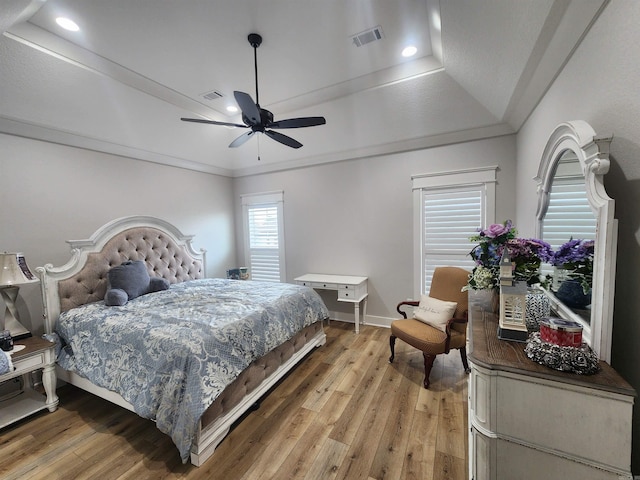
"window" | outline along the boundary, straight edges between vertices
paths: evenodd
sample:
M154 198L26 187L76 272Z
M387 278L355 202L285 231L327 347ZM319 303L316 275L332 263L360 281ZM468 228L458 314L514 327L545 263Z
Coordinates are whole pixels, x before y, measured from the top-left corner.
M478 229L494 222L496 166L482 169L414 176L412 178L414 197L414 254L416 270L414 274L415 298L429 292L434 269L439 266L458 266L469 270L473 268L474 263L468 254L473 246L469 239Z
M283 211L283 192L272 192L259 194L245 195L241 196L243 212L245 254L245 263L250 268L251 279L256 280L278 282L284 282L286 278L284 246Z

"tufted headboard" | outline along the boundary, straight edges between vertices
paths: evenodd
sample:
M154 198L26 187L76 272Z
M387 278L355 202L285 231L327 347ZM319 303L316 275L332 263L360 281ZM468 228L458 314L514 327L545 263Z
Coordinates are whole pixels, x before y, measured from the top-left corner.
M108 270L128 260L144 260L150 276L162 277L173 283L205 277L205 251L196 252L191 245L192 236L183 235L176 227L160 219L146 216L133 216L118 219L108 223L96 231L89 239L69 241L73 257L66 265L56 268L50 264L35 269L41 277L45 310L45 333L51 332L60 313L84 304L102 300L106 292Z

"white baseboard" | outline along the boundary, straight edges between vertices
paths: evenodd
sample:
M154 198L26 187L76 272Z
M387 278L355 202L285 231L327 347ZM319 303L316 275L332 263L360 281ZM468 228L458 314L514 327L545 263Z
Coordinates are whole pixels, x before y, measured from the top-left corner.
M367 315L365 320L365 324L374 326L379 327L390 328L391 323L395 318ZM354 315L343 312L330 311L330 319L350 323L355 323Z

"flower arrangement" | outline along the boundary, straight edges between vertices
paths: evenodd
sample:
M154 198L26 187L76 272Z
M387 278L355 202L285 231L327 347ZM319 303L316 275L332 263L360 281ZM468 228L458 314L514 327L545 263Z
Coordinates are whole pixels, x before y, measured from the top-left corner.
M542 240L517 238L517 232L511 221L507 220L502 224L494 224L472 236L469 240L479 242L470 253L476 264L469 277L468 288L476 290L487 289L498 289L500 280L499 275L500 270L499 266L504 248L508 249L510 258L515 265L513 278L517 281L526 281L529 286L540 281L538 273L541 262L550 260L552 253L550 245Z
M512 262L515 263L514 276L515 280L522 281L526 281L529 286L540 282L539 273L540 266L542 262L548 262L552 256L552 250L550 244L538 239L529 239L515 238L506 243Z
M565 269L568 273L568 277L579 281L585 294L589 292L592 286L594 246L594 240L571 239L559 247L552 255L549 261L550 264L558 268Z
M479 243L471 250L470 255L474 260L476 264L472 271L469 278L468 287L475 290L494 289L499 287L499 265L504 245L507 241L515 238L517 233L510 220L506 220L503 224L493 224L483 230L478 230L480 231L469 239Z

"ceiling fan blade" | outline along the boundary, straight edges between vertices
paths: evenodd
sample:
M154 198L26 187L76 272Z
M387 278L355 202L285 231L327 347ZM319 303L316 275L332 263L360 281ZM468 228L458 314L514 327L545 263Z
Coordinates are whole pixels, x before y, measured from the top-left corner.
M255 132L252 129L236 138L230 145L229 143L229 148L233 148L238 147L243 144L252 137Z
M253 100L249 94L242 92L238 91L234 91L234 96L243 114L247 119L251 126L261 124L261 117L259 109L257 105Z
M298 128L322 125L326 124L326 121L324 117L302 117L300 118L294 118L282 120L270 123L267 127L270 128Z
M294 148L299 148L304 145L292 138L281 133L268 130L265 130L264 133L271 138L287 146Z
M241 127L246 128L247 126L243 124L232 123L215 121L211 120L202 119L188 118L181 118L182 121L198 123L218 125L227 126L237 127Z

